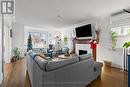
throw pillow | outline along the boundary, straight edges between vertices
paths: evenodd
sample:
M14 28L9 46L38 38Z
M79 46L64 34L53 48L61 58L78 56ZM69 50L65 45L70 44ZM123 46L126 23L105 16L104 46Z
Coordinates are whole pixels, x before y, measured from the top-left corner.
M37 55L38 54L32 51L29 51L29 55L34 59Z
M45 53L39 52L38 55L39 56L43 58L47 57L43 54Z
M79 59L80 61L88 59L89 59L93 56L89 53L87 54L79 55Z
M51 58L46 56L46 54L42 52L41 52L37 54L39 55L37 56L39 56L44 59L46 60L50 60Z

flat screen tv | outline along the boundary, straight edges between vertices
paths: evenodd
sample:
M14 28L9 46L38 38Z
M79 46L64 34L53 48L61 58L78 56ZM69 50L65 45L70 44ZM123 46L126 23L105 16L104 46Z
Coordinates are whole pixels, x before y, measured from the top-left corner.
M76 38L79 39L83 39L92 38L93 37L93 33L92 30L93 32L91 25L92 24L87 24L89 25L85 25L80 27L75 28L76 34Z

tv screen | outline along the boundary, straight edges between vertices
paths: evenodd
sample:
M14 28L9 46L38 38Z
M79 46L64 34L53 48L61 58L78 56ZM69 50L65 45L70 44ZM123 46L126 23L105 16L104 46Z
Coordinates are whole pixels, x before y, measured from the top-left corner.
M89 25L85 25L80 27L75 28L76 32L76 36L77 38L88 37L92 37L92 31L91 24L87 24Z

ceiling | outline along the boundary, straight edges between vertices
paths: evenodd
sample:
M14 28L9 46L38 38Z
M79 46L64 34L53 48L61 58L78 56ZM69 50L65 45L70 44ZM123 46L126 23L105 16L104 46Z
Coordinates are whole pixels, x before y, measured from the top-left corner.
M15 0L16 4L16 22L19 22L24 24L33 26L33 25L41 27L60 28L58 29L67 27L83 22L87 20L87 18L93 17L97 16L95 17L106 15L117 11L128 7L130 6L130 0Z

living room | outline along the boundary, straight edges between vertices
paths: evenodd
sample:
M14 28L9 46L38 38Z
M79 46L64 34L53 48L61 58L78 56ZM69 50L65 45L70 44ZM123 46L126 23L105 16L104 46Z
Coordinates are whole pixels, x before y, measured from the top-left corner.
M130 11L129 7L130 1L128 0L103 1L103 0L96 2L97 1L92 1L78 0L74 2L73 0L69 1L59 1L61 0L49 1L42 0L36 1L28 1L22 0L13 2L15 5L14 14L2 14L0 19L0 37L1 44L0 51L0 72L0 81L4 87L63 87L67 86L68 87L114 87L128 87L128 57L129 49L123 48L123 45L127 42L129 42L130 34ZM39 55L43 57L40 53L42 52L44 53L44 58L47 63L45 67L45 71L39 70L42 68L40 64L43 64L42 59L38 59ZM87 36L82 36L85 32L89 32ZM39 53L37 59L37 56L33 59L35 53ZM92 67L88 67L91 62L89 61L93 61ZM94 72L87 72L91 69L92 68ZM86 31L87 28L90 30L91 31ZM56 61L57 65L53 65ZM43 74L45 78L41 78ZM81 29L85 31L80 32ZM83 60L79 59L83 57ZM80 55L82 54L86 57ZM85 68L87 70L82 70ZM34 61L36 62L29 62ZM88 73L85 75L83 74Z

